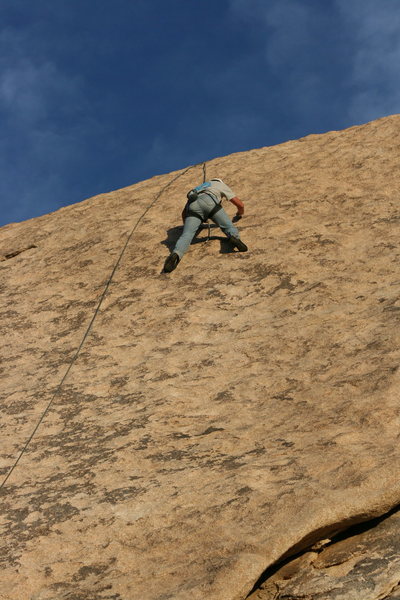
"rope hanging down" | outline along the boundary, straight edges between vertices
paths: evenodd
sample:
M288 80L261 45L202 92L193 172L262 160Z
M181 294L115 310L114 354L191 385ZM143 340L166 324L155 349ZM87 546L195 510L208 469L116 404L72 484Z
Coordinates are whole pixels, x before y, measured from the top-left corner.
M166 189L182 176L192 169L200 165L196 164L188 167L182 172L177 175L162 188L155 197L142 214L132 229L111 272L92 317L80 343L62 379L32 432L0 486L0 490L3 488L24 454L59 393L73 366L77 359L95 321L113 278L117 270L128 245L134 233L145 216L151 209ZM205 163L203 163L203 175L205 178Z
M210 241L211 239L211 224L209 219L207 219L206 222L205 222L208 228L207 233L207 237L206 242ZM206 162L204 162L203 165L203 183L206 182Z

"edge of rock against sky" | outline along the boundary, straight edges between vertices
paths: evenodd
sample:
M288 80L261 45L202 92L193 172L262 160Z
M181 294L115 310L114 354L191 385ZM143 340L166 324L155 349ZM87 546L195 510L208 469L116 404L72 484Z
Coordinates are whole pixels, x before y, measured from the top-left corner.
M400 502L398 431L399 333L398 168L399 115L360 126L215 159L207 163L207 174L225 179L246 203L246 216L239 225L251 251L243 255L227 253L219 236L193 245L169 281L159 273L174 237L186 191L203 178L201 166L168 174L70 206L51 214L0 229L2 312L2 477L6 475L56 392L57 396L2 491L4 598L14 600L17 584L20 599L113 598L128 600L195 599L242 600L265 570L287 553L303 549L343 527L384 514ZM77 353L128 236L139 219L88 335ZM143 218L144 212L167 183L169 187Z

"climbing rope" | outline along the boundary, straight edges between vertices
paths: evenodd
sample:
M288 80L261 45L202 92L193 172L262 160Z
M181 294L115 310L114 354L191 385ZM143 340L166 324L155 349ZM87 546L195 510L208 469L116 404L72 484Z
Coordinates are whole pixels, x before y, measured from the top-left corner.
M196 164L188 167L182 172L177 175L162 188L147 207L138 220L132 229L122 249L107 281L94 312L81 341L66 371L54 393L33 430L12 466L0 486L1 491L17 466L50 409L60 391L80 353L83 346L92 328L94 322L98 314L111 283L125 252L128 245L134 233L145 216L156 203L165 190L178 179L192 169L200 165ZM203 166L203 175L205 178L206 169L204 161Z
M207 236L206 242L210 241L211 237L211 224L209 219L208 218L205 222L205 223L208 227ZM206 182L206 162L204 162L203 165L203 183Z

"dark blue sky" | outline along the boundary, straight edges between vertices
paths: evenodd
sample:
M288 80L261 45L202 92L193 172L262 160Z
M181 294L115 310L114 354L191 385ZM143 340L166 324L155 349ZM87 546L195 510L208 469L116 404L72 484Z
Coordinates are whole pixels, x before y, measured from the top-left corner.
M400 111L400 0L0 0L0 109L1 127L0 150L0 225L37 216L94 195L116 189L159 174L222 155L278 143L305 135L340 129Z

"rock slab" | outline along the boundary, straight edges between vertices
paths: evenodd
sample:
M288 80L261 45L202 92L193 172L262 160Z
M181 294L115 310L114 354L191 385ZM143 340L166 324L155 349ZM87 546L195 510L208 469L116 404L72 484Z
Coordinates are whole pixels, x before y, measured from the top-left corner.
M376 524L372 523L365 531L357 532L364 527L353 528L341 539L331 541L326 539L327 545L320 549L314 548L289 562L279 569L261 585L259 589L249 596L249 600L305 600L397 600L400 596L400 512L398 511Z
M399 418L400 304L399 241L399 115L360 126L215 159L206 164L207 177L223 178L246 204L246 217L238 224L249 253L232 253L217 229L198 238L170 277L160 273L164 260L180 232L179 217L187 190L203 180L202 165L158 177L0 230L1 355L2 431L0 471L5 482L1 494L1 600L244 600L264 570L275 562L353 524L382 514L400 503Z

